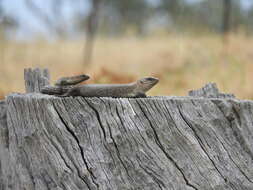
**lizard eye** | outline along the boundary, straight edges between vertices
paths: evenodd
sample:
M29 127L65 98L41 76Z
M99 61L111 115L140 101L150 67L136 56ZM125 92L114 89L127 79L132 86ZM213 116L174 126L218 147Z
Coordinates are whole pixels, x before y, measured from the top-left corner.
M146 79L146 80L151 81L155 80L154 79L154 78L149 77L147 78Z

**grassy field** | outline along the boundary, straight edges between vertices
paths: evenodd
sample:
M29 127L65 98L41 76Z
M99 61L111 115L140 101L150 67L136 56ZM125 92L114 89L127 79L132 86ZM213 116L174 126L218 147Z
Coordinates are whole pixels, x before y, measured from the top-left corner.
M150 91L149 95L186 95L190 89L196 89L202 87L205 83L212 82L216 82L218 86L222 91L236 94L237 97L250 99L253 98L253 37L248 37L241 35L235 35L231 36L229 45L223 46L220 36L204 36L200 37L192 36L177 36L173 35L168 37L141 39L132 38L118 39L99 39L96 41L93 59L93 63L89 66L83 64L83 41L61 42L47 42L43 41L29 42L0 42L0 65L1 69L0 82L0 95L3 96L11 92L24 92L23 69L27 67L41 67L50 69L52 82L62 76L72 75L82 73L87 73L93 78L88 83L122 83L131 81L144 76L155 76L160 78L160 82L155 88Z

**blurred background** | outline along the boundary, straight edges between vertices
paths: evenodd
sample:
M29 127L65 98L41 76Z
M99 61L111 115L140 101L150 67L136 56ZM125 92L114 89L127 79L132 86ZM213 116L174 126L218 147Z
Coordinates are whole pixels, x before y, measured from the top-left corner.
M186 95L189 89L197 89L209 82L216 82L221 91L233 93L240 98L253 99L253 0L248 0L74 0L0 0L0 99L11 92L24 92L23 69L29 67L49 68L51 75L51 82L60 77L84 73L90 74L91 78L87 83L123 83L132 81L144 76L157 76L160 80L159 84L149 92L149 95Z

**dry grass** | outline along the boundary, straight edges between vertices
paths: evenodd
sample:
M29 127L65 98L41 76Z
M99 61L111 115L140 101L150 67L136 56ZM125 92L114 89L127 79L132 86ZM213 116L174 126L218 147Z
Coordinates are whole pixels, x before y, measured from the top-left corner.
M216 82L222 91L234 93L237 97L244 98L253 98L253 86L251 81L253 81L253 39L242 35L231 36L230 44L224 47L219 36L207 36L203 37L183 36L169 36L161 38L137 39L133 38L123 39L98 39L95 46L95 52L92 66L82 66L83 45L83 41L75 42L57 42L51 43L42 41L38 41L33 43L19 43L15 42L1 43L0 48L0 67L2 71L0 77L0 94L5 95L14 91L23 91L23 69L26 67L45 67L50 69L53 81L59 77L66 75L72 75L84 72L89 74L93 78L89 82L110 83L119 83L128 82L140 77L150 75L159 77L160 81L159 85L150 91L149 95L186 95L188 90L198 88L209 82Z

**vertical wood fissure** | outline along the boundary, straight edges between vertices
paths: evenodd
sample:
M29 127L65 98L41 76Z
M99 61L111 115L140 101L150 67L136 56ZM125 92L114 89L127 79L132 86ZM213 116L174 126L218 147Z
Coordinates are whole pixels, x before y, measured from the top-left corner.
M183 178L186 184L196 190L198 190L198 188L197 188L189 182L185 175L177 163L173 159L165 150L160 141L157 133L155 129L152 124L152 123L147 116L144 110L138 101L136 101L139 106L140 110L141 109L144 116L147 120L154 133L156 142L157 142L158 147L159 147L166 156L174 165L182 175Z
M87 161L85 159L83 149L80 145L80 142L78 138L75 134L74 131L73 131L69 128L67 123L64 120L61 115L58 111L56 107L54 107L54 108L58 115L60 120L61 120L62 124L64 125L66 129L76 141L76 142L78 146L80 151L81 157L82 158L87 170L91 176L92 181L95 185L97 188L98 190L100 185L95 182L96 178L93 174L88 165ZM86 180L89 178L83 177L78 171L79 175L78 173L79 176L84 182L90 190L92 190L91 187L90 187L88 182Z

